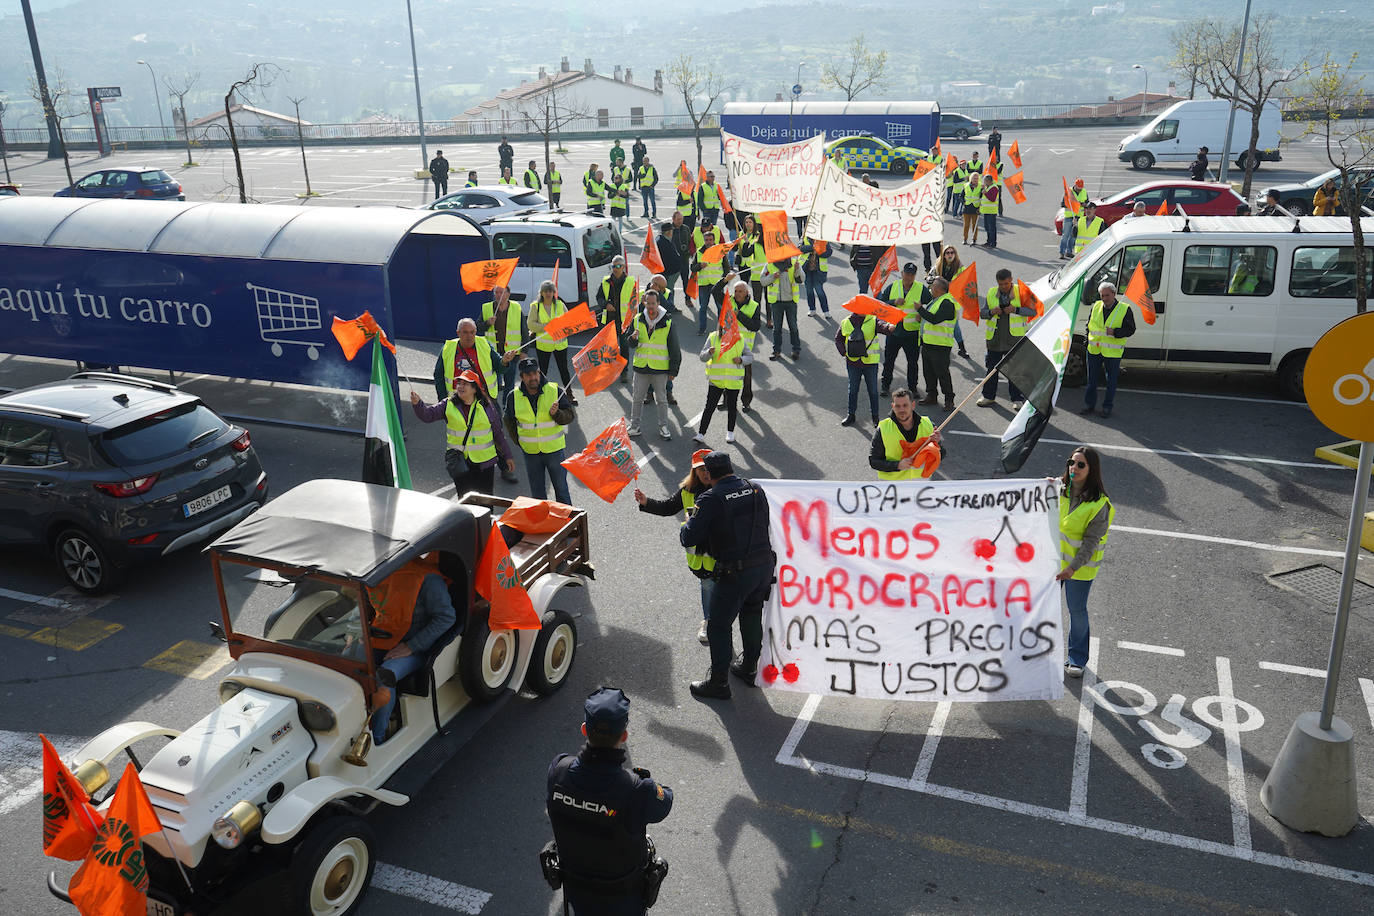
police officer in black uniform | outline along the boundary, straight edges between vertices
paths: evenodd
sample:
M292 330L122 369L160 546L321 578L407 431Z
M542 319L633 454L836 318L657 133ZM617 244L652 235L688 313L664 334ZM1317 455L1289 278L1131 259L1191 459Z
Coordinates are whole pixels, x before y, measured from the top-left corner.
M646 866L651 865L652 848L646 837L646 825L665 820L673 804L672 789L656 784L644 768L625 769L629 698L618 688L600 687L585 702L585 721L581 730L588 741L577 755L559 754L548 770L546 809L553 828L565 899L575 916L643 916L645 909ZM656 860L666 875L666 863Z
M752 482L734 474L728 453L716 451L705 457L705 469L712 487L697 498L695 514L679 532L682 546L700 548L716 559L715 584L710 601L707 630L710 648L711 666L707 679L690 684L691 693L698 698L728 699L732 696L727 672L733 672L751 686L755 684L758 660L762 650L762 608L770 593L775 557L770 544L768 503L763 492ZM744 653L733 659L732 627L738 616Z

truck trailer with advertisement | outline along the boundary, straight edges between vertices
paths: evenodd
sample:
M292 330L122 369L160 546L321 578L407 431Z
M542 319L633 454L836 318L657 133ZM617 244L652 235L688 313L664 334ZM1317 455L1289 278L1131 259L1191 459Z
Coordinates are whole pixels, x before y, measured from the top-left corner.
M805 102L734 102L726 104L720 119L721 130L739 137L761 143L778 144L803 140L821 134L829 141L845 137L876 137L894 146L904 146L927 150L933 147L939 136L940 107L936 101L867 101L863 102L811 101Z

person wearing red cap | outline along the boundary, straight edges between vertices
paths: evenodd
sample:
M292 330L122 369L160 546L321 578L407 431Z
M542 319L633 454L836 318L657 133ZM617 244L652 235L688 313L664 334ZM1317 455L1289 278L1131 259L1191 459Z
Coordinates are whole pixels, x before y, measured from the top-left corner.
M652 499L636 486L633 495L641 511L663 517L670 517L683 511L689 518L695 513L696 498L710 486L705 469L705 460L712 450L703 448L693 453L691 467L688 475L682 482L677 493L663 500ZM697 637L701 644L710 645L706 630L711 592L714 581L711 577L715 566L715 559L699 547L685 547L688 568L700 581L703 618Z
M427 423L445 420L447 427L447 444L445 464L460 497L471 490L491 495L494 491L494 476L498 463L507 471L514 472L514 462L498 409L482 390L479 377L470 370L463 370L454 380L452 395L444 401L429 405L412 389L411 401L416 417Z

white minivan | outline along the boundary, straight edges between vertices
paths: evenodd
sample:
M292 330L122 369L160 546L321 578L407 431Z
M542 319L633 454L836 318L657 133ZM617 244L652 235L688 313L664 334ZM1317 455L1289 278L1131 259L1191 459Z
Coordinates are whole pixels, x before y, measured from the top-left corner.
M1118 160L1130 163L1137 170L1149 169L1157 163L1187 163L1192 161L1201 147L1208 147L1212 157L1218 157L1225 144L1227 117L1230 104L1227 100L1183 100L1169 107L1143 128L1123 139L1118 149ZM1256 146L1256 161L1280 161L1281 110L1278 102L1267 102L1261 114L1259 136ZM1235 166L1240 169L1245 169L1251 129L1251 114L1239 108L1234 112L1231 151L1238 151Z
M1082 384L1085 375L1087 321L1101 282L1112 282L1123 295L1138 262L1143 265L1157 311L1157 323L1149 325L1136 313L1136 333L1126 341L1123 367L1274 373L1285 396L1301 400L1303 370L1308 352L1325 331L1356 312L1354 254L1350 224L1345 217L1166 217L1148 216L1117 222L1088 245L1069 263L1032 284L1030 289L1049 306L1083 277L1085 284L1064 379L1066 385ZM1374 287L1374 257L1367 260L1367 283ZM1366 218L1363 231L1374 233L1374 218Z
M518 264L509 286L513 300L527 303L536 300L540 283L552 278L554 266L558 265L558 296L570 307L579 302L588 302L603 278L609 275L612 259L623 252L622 241L612 220L593 214L553 211L495 218L482 223L482 228L492 240L492 257L496 259L518 258Z

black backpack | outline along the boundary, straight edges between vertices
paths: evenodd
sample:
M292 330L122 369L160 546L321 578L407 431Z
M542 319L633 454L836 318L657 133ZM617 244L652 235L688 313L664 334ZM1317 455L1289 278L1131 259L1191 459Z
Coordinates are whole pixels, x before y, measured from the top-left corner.
M846 356L851 359L862 359L868 355L868 342L863 330L864 321L852 322L852 329L848 336L846 343Z

